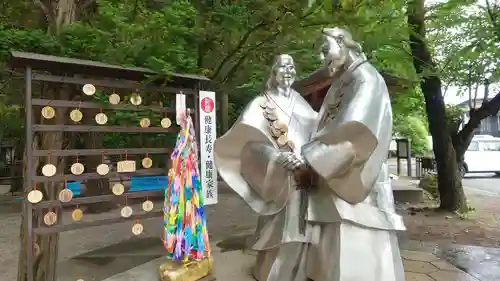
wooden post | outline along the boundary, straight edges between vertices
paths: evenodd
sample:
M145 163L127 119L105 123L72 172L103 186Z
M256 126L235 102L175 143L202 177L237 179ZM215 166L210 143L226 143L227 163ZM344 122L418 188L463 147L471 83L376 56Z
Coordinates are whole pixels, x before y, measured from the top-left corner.
M221 95L221 116L222 124L221 133L220 135L224 134L229 128L229 111L228 113L229 105L229 100L227 92L222 92Z

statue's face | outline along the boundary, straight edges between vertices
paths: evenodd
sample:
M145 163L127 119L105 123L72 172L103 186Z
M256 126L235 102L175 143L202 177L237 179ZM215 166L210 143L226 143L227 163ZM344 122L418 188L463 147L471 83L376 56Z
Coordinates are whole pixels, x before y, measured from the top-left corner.
M296 77L296 72L294 63L292 59L288 58L282 58L278 63L275 69L276 75L276 80L280 88L290 88L294 82Z
M342 43L343 38L340 34L334 37L327 35L323 35L323 37L320 56L323 61L324 65L328 67L331 71L335 72L344 65L347 60L348 50Z

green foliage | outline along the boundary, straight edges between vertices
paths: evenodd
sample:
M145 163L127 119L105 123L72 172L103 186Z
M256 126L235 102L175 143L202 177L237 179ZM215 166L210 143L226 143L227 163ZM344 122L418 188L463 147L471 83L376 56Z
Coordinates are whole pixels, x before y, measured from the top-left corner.
M399 136L410 139L412 153L419 155L424 155L429 152L429 146L427 138L428 136L428 131L423 118L414 116L406 116L408 117L398 119L394 126L394 130Z
M483 93L478 93L478 86L482 85L487 77L492 83L500 81L500 64L497 59L500 55L499 43L500 39L500 24L495 20L500 14L500 7L499 3L489 0L482 4L468 1L456 1L435 5L429 12L429 41L434 51L436 60L439 66L440 75L446 87L452 85L458 87L460 95L467 94L469 99L473 101L478 98L483 98Z
M436 175L426 174L419 182L419 188L420 188L426 191L434 198L439 198L439 194L437 186L438 184L437 177Z
M23 134L24 130L24 126L23 121L20 117L20 112L21 108L0 103L0 144L7 142L14 142L18 141L19 136Z
M296 61L299 77L305 77L319 67L318 46L313 45L318 39L321 27L334 26L349 26L356 40L361 42L368 57L381 70L412 81L416 81L406 43L408 31L404 13L405 1L380 2L370 1L342 1L341 8L334 9L326 2L319 2L306 10L304 1L282 0L272 2L261 0L223 1L200 1L174 0L162 5L145 0L97 0L94 9L79 7L74 23L59 27L57 35L47 31L54 30L53 23L44 21L46 16L40 7L28 0L16 2L0 0L0 7L4 7L5 12L0 18L0 62L5 62L11 50L25 51L95 60L127 66L145 66L164 74L175 72L201 73L212 79L218 93L229 93L230 106L229 111L230 119L235 120L245 104L263 89L274 56L283 53L290 53ZM394 95L394 113L400 118L423 113L421 94L415 90ZM127 112L127 116L109 114L110 122L129 122L140 117ZM5 88L5 102L20 100L15 90L18 86ZM122 144L125 140L118 138L107 143Z
M447 105L446 108L446 117L450 123L460 124L463 120L463 116L466 112L466 111L463 107L459 106L451 105Z

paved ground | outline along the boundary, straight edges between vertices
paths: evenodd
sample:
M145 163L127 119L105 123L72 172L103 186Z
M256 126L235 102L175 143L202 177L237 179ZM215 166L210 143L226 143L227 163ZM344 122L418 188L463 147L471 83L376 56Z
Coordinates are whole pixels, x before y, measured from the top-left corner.
M162 221L161 217L142 221L145 230L141 236L135 238L131 231L132 223L122 223L79 230L62 233L60 237L60 245L58 271L58 281L75 281L81 278L86 281L100 281L111 276L165 254L161 247ZM207 212L209 233L212 241L216 241L228 238L235 233L244 233L252 231L256 223L256 216L236 194L221 189L219 204L207 207ZM0 196L0 272L2 272L2 281L12 281L16 279L19 245L20 209L20 201L13 201L5 196ZM84 215L84 220L91 220L119 215L119 208L111 213L94 215ZM118 251L119 254L112 256L98 254L103 251ZM63 221L71 221L69 210L63 217ZM163 202L157 202L154 207L161 208ZM134 210L138 210L140 206L132 206Z
M467 174L463 181L463 185L468 189L485 194L485 195L496 196L500 197L500 177L493 174Z
M69 232L61 234L58 273L58 281L74 281L80 278L86 281L100 281L125 271L129 269L156 259L164 255L159 238L161 234L161 218L144 221L145 233L138 237L134 237L130 231L131 223L124 223ZM431 252L444 260L449 260L478 279L460 279L456 278L446 279L410 279L406 281L439 281L443 280L470 281L500 281L500 265L496 261L500 261L500 250L493 248L484 248L437 244L433 245L423 244L418 241L407 241L402 239L402 249ZM235 250L240 247L242 239L234 238L235 233L251 233L255 226L256 216L235 194L226 189L221 189L219 205L208 207L207 212L211 241L225 241L219 246L227 250ZM19 201L8 200L4 197L0 201L0 269L3 275L1 279L8 281L15 280L17 265L19 226L19 216L20 206ZM118 209L114 213L95 215L85 215L83 219L88 220L117 215ZM221 260L231 260L237 253L230 251L231 255ZM157 202L155 207L160 207L162 202ZM63 219L68 220L69 213ZM220 279L224 281L237 279ZM483 179L487 181L492 179Z
M437 257L434 254L416 251L409 251L403 250L402 256L405 269L406 281L477 281L479 280L455 267L446 261ZM255 253L248 251L232 248L228 250L223 247L219 247L223 242L219 246L213 245L214 270L214 274L218 281L230 281L234 280L247 281L255 281L251 276L251 269L253 265L255 257ZM137 267L104 280L105 281L133 281L137 280L146 281L158 281L157 267L166 260L163 258L158 258Z
M495 196L500 196L500 177L492 173L480 173L476 174L467 174L463 181L464 186L468 189L488 195ZM397 161L394 157L388 160L389 171L394 174L397 174ZM407 167L407 160L400 160L400 166L401 171L400 176L408 176ZM412 175L415 176L416 174L416 168L415 159L412 159Z

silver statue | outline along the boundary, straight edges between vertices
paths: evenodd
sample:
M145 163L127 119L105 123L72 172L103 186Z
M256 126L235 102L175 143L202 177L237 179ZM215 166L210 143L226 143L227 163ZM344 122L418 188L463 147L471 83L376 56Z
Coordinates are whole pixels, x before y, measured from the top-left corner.
M319 113L314 112L304 100L289 86L295 73L289 56L281 55L273 67L266 92L249 104L233 127L222 137L215 142L215 160L222 177L255 211L262 215L258 231L259 237L253 248L259 252L253 275L260 281L404 281L404 274L395 231L405 230L402 218L395 213L393 200L386 162L392 131L392 114L389 96L384 80L372 65L367 62L359 44L342 28L323 29L322 57L331 75L337 77L329 89Z
M320 110L311 141L302 147L303 166L315 172L319 177L317 190L309 194L309 205L307 219L316 233L307 253L307 276L316 281L404 281L405 277L397 241L396 231L405 229L402 218L395 213L394 203L386 160L392 135L392 111L388 91L384 80L375 68L367 62L360 45L354 41L348 32L339 28L323 29L322 57L332 76L338 77L329 88Z
M288 55L279 55L274 64L264 93L249 103L231 129L224 135L215 141L214 148L216 164L220 174L227 184L245 200L255 212L262 216L259 220L258 239L253 247L258 253L253 276L260 281L307 281L305 269L305 251L307 250L308 232L299 226L305 223L306 212L301 205L304 201L303 190L299 189L293 175L290 171L301 163L300 158L302 146L309 140L318 115L303 98L300 94L291 88L296 76L295 67L292 57ZM299 271L293 269L299 264L303 265Z

